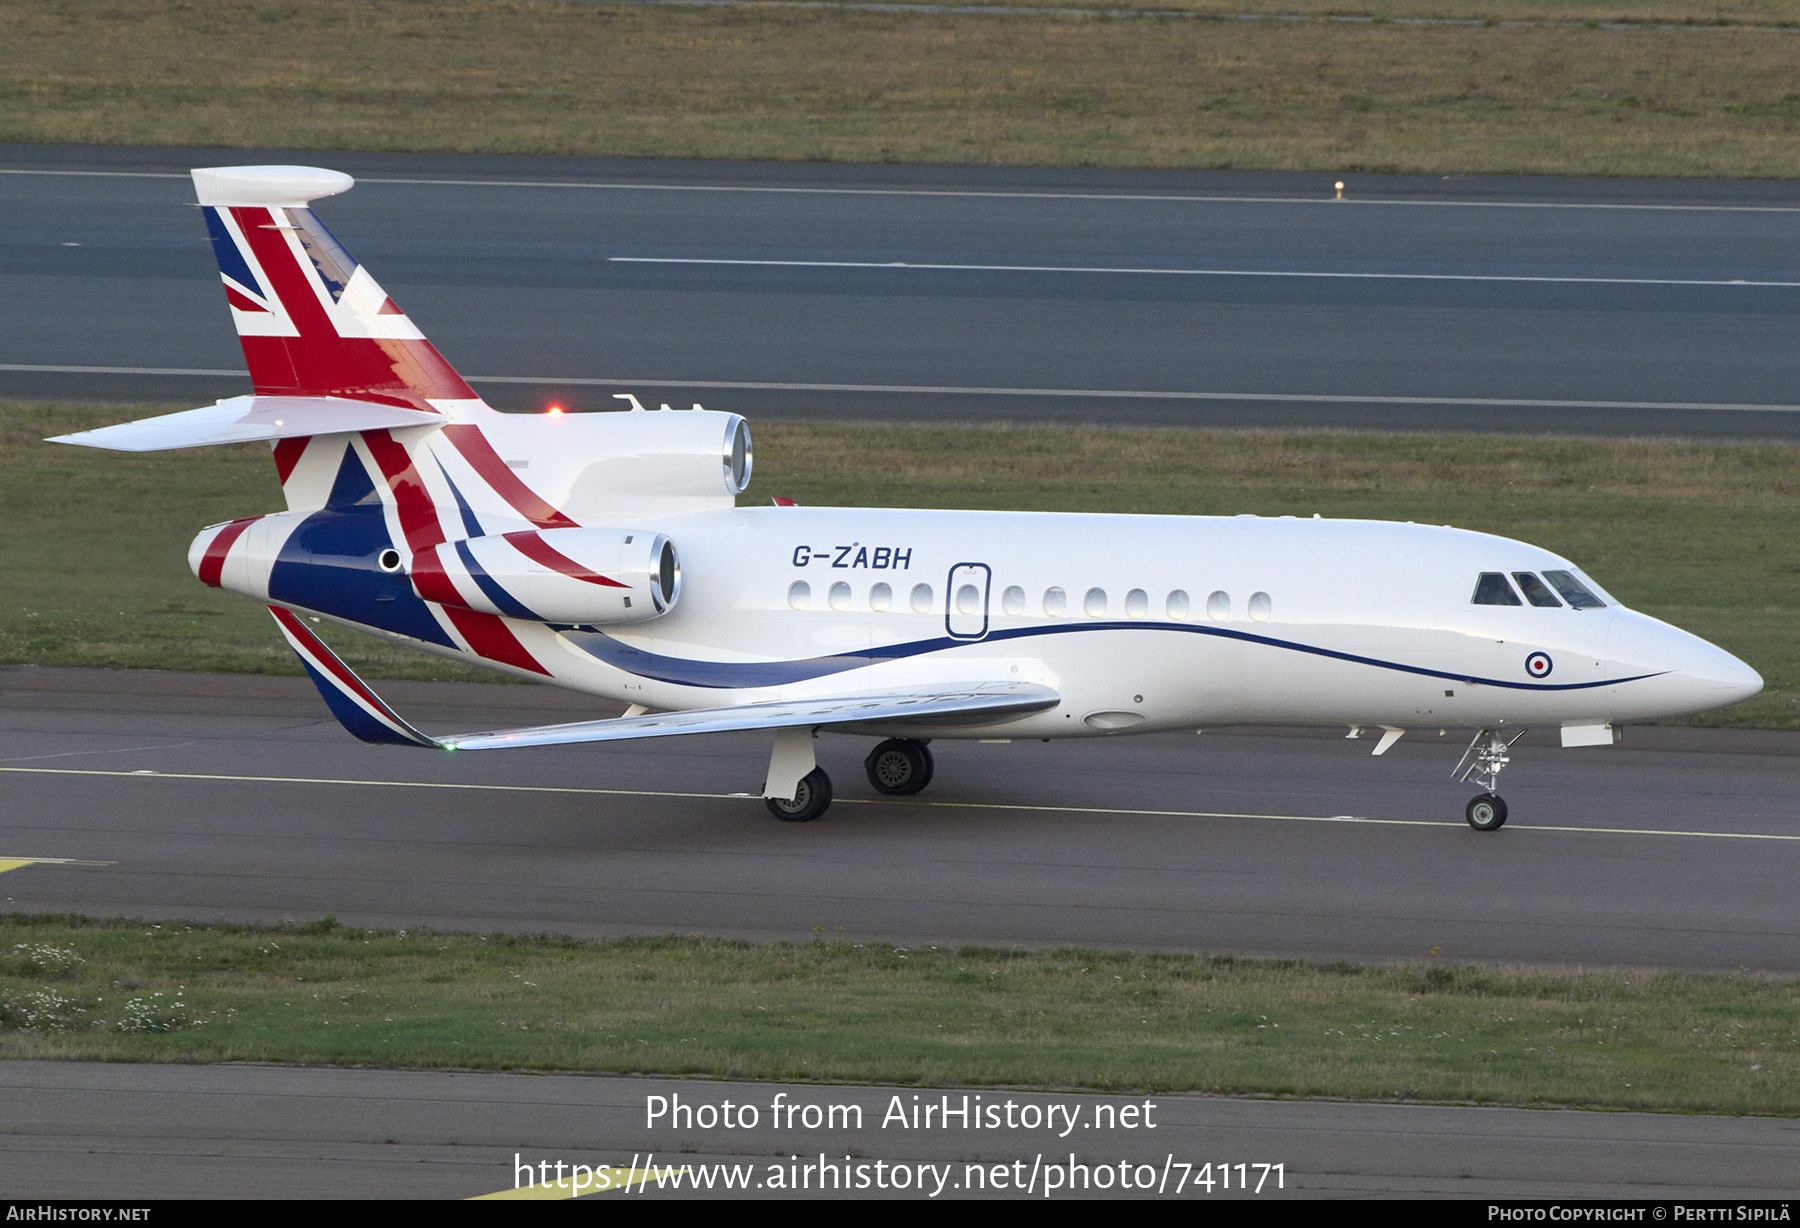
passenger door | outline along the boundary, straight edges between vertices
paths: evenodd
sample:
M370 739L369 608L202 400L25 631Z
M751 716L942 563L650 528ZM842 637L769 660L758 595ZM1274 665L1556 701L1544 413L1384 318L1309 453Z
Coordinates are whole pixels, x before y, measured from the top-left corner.
M946 587L946 631L953 639L978 640L984 638L988 630L988 605L992 571L986 564L967 562L957 564L950 569Z

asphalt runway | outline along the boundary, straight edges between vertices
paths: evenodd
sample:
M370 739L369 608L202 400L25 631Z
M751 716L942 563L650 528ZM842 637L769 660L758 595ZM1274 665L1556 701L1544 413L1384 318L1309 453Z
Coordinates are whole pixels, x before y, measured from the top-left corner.
M1046 1177L1057 1182L1053 1197L1162 1197L1186 1199L1435 1197L1641 1199L1774 1199L1792 1195L1800 1165L1800 1128L1784 1119L1233 1099L1190 1095L1127 1097L978 1089L984 1102L1059 1112L1055 1131L882 1128L895 1094L943 1103L937 1090L536 1075L30 1062L0 1062L0 1147L7 1197L16 1199L301 1198L465 1198L507 1191L526 1180L520 1168L559 1162L664 1173L664 1180L596 1196L679 1198L667 1170L725 1165L745 1170L747 1190L712 1189L711 1197L1045 1198ZM709 1130L648 1122L650 1096L719 1108L725 1101L757 1107L758 1129ZM791 1106L859 1106L862 1128L842 1113L835 1128L771 1129L777 1096ZM792 1156L816 1166L799 1194L767 1189L772 1169L793 1173ZM1154 1127L1108 1128L1100 1106L1136 1108ZM869 1181L867 1189L819 1191L821 1158L843 1179ZM1118 1188L1120 1160L1130 1161L1132 1190ZM1105 1189L1095 1189L1094 1167L1111 1165ZM1220 1163L1231 1163L1231 1190L1218 1186ZM1210 1161L1211 1191L1191 1183ZM908 1170L904 1189L889 1175L896 1162ZM1251 1190L1236 1189L1241 1162Z
M162 918L280 921L333 913L348 925L595 934L690 932L756 938L1178 949L1324 958L1427 958L1800 971L1800 923L1791 888L1800 875L1800 733L1629 729L1623 746L1569 751L1529 735L1501 782L1513 816L1500 833L1476 834L1461 819L1470 788L1449 781L1461 741L1417 730L1377 760L1368 741L1281 731L1169 734L1078 742L936 743L937 779L917 800L879 800L860 770L870 739L823 736L817 747L840 800L815 824L778 823L748 791L760 788L769 739L753 734L458 755L361 745L340 730L304 679L0 668L0 865L3 908ZM466 731L605 715L582 697L537 687L391 683L383 693L427 732Z
M3 146L0 157L0 396L209 401L247 388L186 168L263 161L326 163L360 177L356 191L320 204L320 214L483 394L502 408L609 407L614 393L770 417L1309 425L1443 430L1800 437L1800 394L1792 358L1800 324L1800 183L1349 176L1342 203L1325 175L720 163L294 152Z

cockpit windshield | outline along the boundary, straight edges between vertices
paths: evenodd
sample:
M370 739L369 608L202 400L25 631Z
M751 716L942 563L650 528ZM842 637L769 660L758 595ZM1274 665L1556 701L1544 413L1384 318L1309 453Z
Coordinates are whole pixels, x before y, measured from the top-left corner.
M1531 606L1549 608L1560 608L1562 604L1548 586L1533 573L1527 572L1514 572L1513 576Z
M1606 603L1597 596L1572 573L1565 570L1546 570L1543 575L1571 607L1578 610L1600 608L1604 608Z

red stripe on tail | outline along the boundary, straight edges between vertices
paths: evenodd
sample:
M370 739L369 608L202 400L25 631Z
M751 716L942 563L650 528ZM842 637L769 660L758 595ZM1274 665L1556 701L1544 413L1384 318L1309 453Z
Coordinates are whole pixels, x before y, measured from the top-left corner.
M362 432L362 436L395 497L397 510L410 552L416 557L429 552L430 548L446 540L433 500L417 472L405 447L393 439L388 430Z
M577 523L549 504L527 486L503 461L477 426L462 424L446 426L442 432L482 479L524 517L541 528L578 527Z
M270 289L300 333L299 337L240 337L258 395L335 395L360 398L431 411L430 399L476 399L476 395L441 355L424 339L342 337L319 299L323 289L304 254L296 254L287 236L294 227L286 210L242 206L229 209Z
M601 586L626 588L630 586L592 571L545 543L534 531L518 531L502 535L504 539L529 558L543 566L566 576Z
M251 517L233 521L224 527L209 544L199 566L198 577L205 585L216 588L221 587L222 569L226 558L232 546L245 530L260 517Z
M279 481L285 486L289 478L311 440L311 436L286 438L278 441L273 449L273 458L277 468Z
M550 677L550 672L538 663L498 616L447 605L444 610L454 625L475 652L482 657Z

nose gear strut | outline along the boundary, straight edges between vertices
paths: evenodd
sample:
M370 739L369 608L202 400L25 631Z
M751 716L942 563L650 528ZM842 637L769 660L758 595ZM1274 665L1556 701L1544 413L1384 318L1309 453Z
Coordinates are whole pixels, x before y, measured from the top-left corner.
M1471 800L1466 811L1467 822L1478 831L1498 830L1506 821L1507 809L1503 800L1495 792L1500 771L1510 762L1509 749L1527 730L1521 729L1509 738L1503 737L1498 730L1483 728L1477 732L1452 774L1453 779L1480 786L1485 792Z

